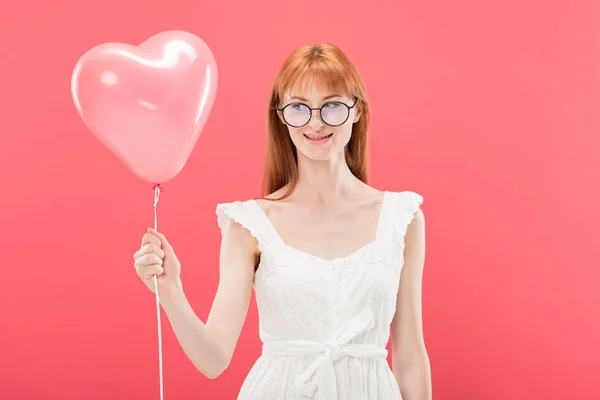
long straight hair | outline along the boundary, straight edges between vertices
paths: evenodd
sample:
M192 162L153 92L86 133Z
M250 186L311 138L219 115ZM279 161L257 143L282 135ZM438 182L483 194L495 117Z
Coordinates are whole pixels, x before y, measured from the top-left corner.
M332 43L299 47L285 59L276 75L270 96L268 110L266 152L262 190L263 198L288 185L286 193L276 200L283 200L292 194L298 182L298 156L287 127L279 118L278 111L285 93L299 85L303 87L311 85L356 98L357 109L361 114L359 121L353 124L351 137L345 149L345 158L351 172L366 184L368 180L368 141L369 107L363 80L356 68L346 55Z

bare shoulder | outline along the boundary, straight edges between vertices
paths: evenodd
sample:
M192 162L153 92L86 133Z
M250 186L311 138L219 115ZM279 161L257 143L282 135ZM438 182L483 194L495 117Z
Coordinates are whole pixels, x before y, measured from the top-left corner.
M414 213L413 218L410 224L409 223L407 234L411 231L417 231L424 228L425 224L425 216L423 211L419 206Z
M425 216L421 206L424 198L419 194L412 191L404 191L399 193L406 197L406 207L403 209L411 214L411 218L408 225L406 233L406 242L417 240L420 237L424 235L425 225Z
M224 222L223 231L223 238L230 241L255 242L256 238L252 235L252 231L247 227L240 222L234 219L230 218Z

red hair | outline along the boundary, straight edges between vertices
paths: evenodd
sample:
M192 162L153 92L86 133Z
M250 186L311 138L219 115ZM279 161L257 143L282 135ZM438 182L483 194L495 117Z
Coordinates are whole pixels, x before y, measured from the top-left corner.
M357 178L366 183L368 179L367 143L368 139L369 109L363 81L355 66L339 48L330 44L304 46L297 49L284 60L275 78L270 96L267 123L267 132L266 155L262 187L263 197L289 185L286 193L277 200L286 199L294 190L298 181L298 172L297 153L286 126L279 118L278 111L285 93L299 85L303 87L311 85L356 98L357 109L361 114L359 121L353 124L351 138L345 149L345 159L351 171Z

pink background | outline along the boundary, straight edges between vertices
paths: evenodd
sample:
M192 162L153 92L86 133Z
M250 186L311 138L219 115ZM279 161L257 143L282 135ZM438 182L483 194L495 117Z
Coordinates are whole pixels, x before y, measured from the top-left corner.
M267 98L274 74L283 58L299 45L326 42L337 44L353 59L365 79L374 112L371 133L372 185L390 190L414 190L423 195L428 229L428 249L424 282L424 327L432 368L435 400L597 399L599 395L600 277L597 231L600 221L598 180L600 139L600 4L596 1L478 1L258 1L48 1L2 2L0 17L1 52L0 240L3 273L0 282L0 395L7 399L159 399L154 299L134 274L132 256L145 229L152 224L152 188L134 177L85 127L73 107L69 88L71 71L79 56L97 44L110 41L137 43L162 30L179 29L195 33L207 42L217 58L220 81L215 106L197 146L182 173L168 185L161 198L159 224L180 254L187 293L199 316L205 321L216 289L219 236L214 210L216 203L258 196L262 169ZM234 399L244 377L260 352L256 309L253 303L231 366L218 380L207 380L186 359L168 325L164 329L165 399Z

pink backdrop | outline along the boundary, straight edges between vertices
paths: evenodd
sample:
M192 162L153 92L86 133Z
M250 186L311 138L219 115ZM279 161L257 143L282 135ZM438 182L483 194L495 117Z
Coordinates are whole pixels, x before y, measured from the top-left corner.
M233 2L112 0L96 1L4 1L0 11L1 75L0 217L3 269L0 281L0 394L8 399L159 399L154 299L134 274L131 261L142 234L152 223L152 188L129 173L86 129L73 108L69 88L71 71L79 56L94 45L109 41L137 43L162 30L177 29L192 31L210 44L219 65L219 90L212 115L186 167L161 196L159 226L169 236L183 262L183 277L190 300L205 321L216 289L219 237L214 204L258 195L262 168L267 95L275 72L283 58L298 45L322 42L336 43L355 61L366 81L373 108L372 141L372 184L391 190L413 190L423 194L428 230L428 251L424 281L424 321L436 400L597 399L600 388L596 374L600 367L600 302L597 231L600 221L598 180L600 139L600 4L596 1L376 1ZM207 380L187 361L168 325L164 328L165 399L234 399L244 377L260 352L256 309L253 303L231 366L218 380Z

